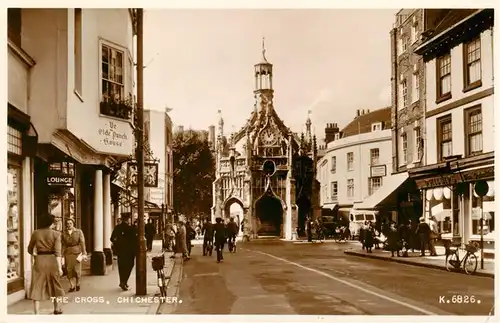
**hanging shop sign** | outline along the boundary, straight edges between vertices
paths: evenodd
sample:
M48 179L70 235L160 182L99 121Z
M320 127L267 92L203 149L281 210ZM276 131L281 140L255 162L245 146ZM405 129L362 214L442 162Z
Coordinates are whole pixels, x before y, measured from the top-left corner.
M158 163L144 162L144 187L158 187ZM128 163L128 174L131 186L137 186L137 163Z
M46 178L46 182L48 186L54 186L69 187L73 187L74 183L74 177L72 176L61 174L62 175L57 174L59 175L48 175Z

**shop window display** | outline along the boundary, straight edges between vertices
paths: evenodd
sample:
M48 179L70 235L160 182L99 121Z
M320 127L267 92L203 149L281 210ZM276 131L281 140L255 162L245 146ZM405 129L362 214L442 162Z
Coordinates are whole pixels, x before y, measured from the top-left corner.
M64 188L53 192L49 196L49 207L48 211L55 217L55 221L54 228L59 231L63 231L63 224L67 219L71 218L75 219L75 224L79 227L80 223L79 219L76 219L75 214L75 203L74 188Z
M426 190L426 199L429 206L429 216L434 216L438 224L438 227L443 238L450 239L455 235L455 236L459 234L458 216L458 212L454 212L452 205L453 193L450 188L447 187L430 189Z
M483 197L482 206L480 197L472 190L471 207L472 236L473 240L480 239L481 230L483 230L483 235L484 239L489 240L494 240L495 220L494 222L495 209L495 205L494 182L488 182L489 190L486 196ZM484 224L482 229L481 228L480 219L481 221L481 211L483 214ZM471 185L471 189L474 189L473 185Z
M21 168L12 165L8 165L7 172L7 250L7 280L8 282L16 279L22 276L21 269L21 246L20 223L19 215L20 217L20 204Z

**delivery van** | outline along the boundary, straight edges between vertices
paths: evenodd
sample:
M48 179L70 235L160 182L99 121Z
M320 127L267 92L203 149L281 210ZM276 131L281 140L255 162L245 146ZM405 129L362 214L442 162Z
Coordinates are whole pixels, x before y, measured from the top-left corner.
M365 210L361 210L351 209L349 213L349 228L353 237L359 237L359 233L360 229L365 222L366 221L368 221L374 223L376 222L376 217L378 213L378 211Z

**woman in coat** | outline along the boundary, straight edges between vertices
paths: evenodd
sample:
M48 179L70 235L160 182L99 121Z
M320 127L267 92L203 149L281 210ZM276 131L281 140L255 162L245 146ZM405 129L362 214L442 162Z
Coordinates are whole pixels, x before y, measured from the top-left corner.
M185 259L189 259L188 253L187 242L187 234L185 225L183 220L179 220L179 223L177 232L176 243L177 253L181 253Z
M86 259L87 255L85 245L85 240L83 232L79 229L75 228L75 221L71 218L66 221L66 226L62 236L62 240L64 251L65 266L67 270L67 275L70 285L68 292L78 291L80 290L81 268L81 261ZM71 281L75 277L75 284ZM80 262L77 258L81 255Z
M36 230L32 233L28 248L28 254L35 256L32 272L31 287L30 285L29 295L33 302L35 314L39 314L39 309L40 301L49 299L52 297L61 297L65 295L60 279L63 273L62 266L62 250L61 233L51 228L54 222L54 216L47 214L40 218L40 229ZM53 301L54 310L54 314L63 314L60 305L55 298Z
M373 227L371 222L370 222L367 227L364 231L364 248L365 246L367 252L370 253L372 253L372 249L374 245L375 231Z
M394 257L394 252L397 252L397 256L399 257L401 248L400 247L400 242L399 233L394 222L392 222L389 227L387 231L387 250L392 252L391 253L391 257Z

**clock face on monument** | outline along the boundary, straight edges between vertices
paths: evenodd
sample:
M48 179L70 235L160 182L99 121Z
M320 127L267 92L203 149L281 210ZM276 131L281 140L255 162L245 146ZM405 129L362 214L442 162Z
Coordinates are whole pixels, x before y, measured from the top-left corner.
M268 129L264 131L262 135L262 142L266 145L271 145L275 143L276 139L276 137L274 133L269 129Z

